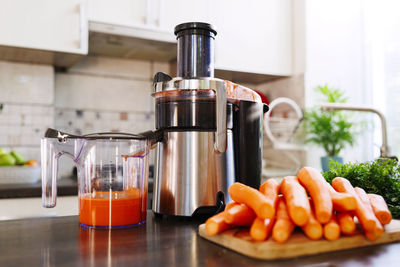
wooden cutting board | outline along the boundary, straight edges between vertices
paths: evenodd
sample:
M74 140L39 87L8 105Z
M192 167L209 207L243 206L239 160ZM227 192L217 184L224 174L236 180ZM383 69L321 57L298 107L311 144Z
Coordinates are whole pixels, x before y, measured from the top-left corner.
M392 220L392 222L385 226L385 231L379 239L373 242L367 240L360 229L358 233L352 236L341 236L337 241L330 241L323 239L314 241L309 239L299 230L293 233L289 240L283 244L277 243L270 238L266 241L262 242L256 242L251 239L248 229L231 229L226 231L221 234L214 236L209 236L205 229L205 224L199 225L199 235L208 240L237 252L253 258L268 260L273 260L297 257L354 248L374 245L379 244L395 242L400 240L400 220Z

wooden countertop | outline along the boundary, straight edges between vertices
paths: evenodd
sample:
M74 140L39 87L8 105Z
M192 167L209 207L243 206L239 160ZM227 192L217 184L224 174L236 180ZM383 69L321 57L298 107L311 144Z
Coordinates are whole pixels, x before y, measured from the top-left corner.
M283 261L260 261L243 256L205 240L197 234L197 228L201 221L172 217L157 217L149 210L147 224L135 228L114 230L88 230L79 227L77 216L38 218L24 220L4 221L0 222L0 266L143 266L288 266L396 266L400 261L400 243L362 248L333 253L329 253Z

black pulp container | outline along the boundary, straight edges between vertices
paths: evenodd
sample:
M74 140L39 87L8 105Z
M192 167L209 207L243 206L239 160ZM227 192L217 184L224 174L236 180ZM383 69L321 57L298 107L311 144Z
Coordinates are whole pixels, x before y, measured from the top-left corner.
M262 132L263 130L263 114L268 111L268 106L262 103L247 101L240 101L236 109L233 114L233 130L235 162L235 167L236 181L250 186L257 189L259 188L261 180L262 164L263 136Z

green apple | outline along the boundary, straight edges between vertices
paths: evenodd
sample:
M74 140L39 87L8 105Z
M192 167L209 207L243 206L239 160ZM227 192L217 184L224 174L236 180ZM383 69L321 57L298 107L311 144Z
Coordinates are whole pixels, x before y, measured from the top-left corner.
M9 154L1 154L0 157L0 166L11 166L15 165L16 161L14 157Z
M0 155L5 154L7 154L8 153L6 149L4 148L0 148Z
M15 160L17 165L23 165L26 161L25 157L20 153L15 151L11 151L10 154Z

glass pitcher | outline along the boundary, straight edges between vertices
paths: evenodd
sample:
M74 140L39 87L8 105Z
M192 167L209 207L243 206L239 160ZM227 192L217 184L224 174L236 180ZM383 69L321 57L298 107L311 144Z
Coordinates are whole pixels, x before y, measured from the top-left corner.
M76 165L78 174L79 220L81 226L92 228L114 228L131 226L144 223L146 219L148 172L148 157L151 146L151 140L147 135L142 135L102 133L83 136L70 135L53 129L48 129L41 141L42 181L42 205L47 208L55 207L56 203L57 190L58 162L59 157L64 154L72 158Z

